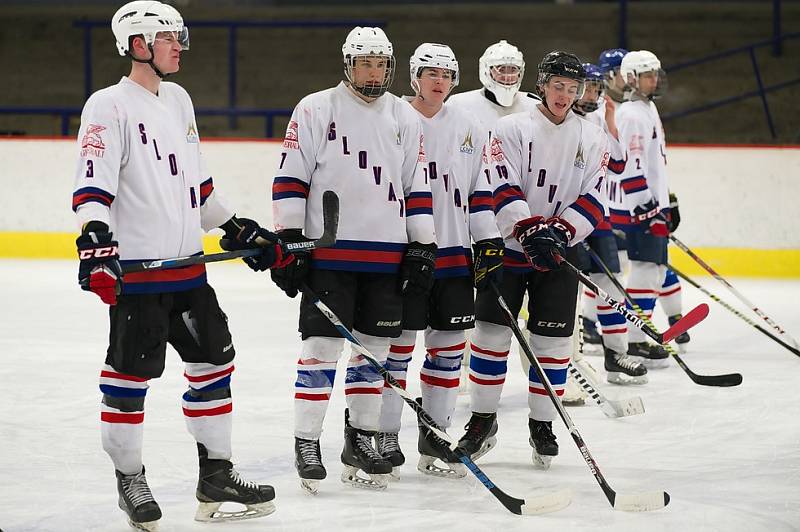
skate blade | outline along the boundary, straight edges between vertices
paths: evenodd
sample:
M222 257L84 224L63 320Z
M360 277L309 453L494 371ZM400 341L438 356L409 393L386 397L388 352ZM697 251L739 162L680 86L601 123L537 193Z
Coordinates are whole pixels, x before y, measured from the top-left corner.
M157 532L158 528L158 521L140 522L135 522L128 518L128 524L132 529L150 532Z
M426 475L442 478L460 479L466 477L467 471L464 465L460 463L453 463L443 462L434 457L426 455L421 455L417 468L420 472ZM437 464L437 460L445 466L443 467Z
M262 503L245 505L245 509L237 511L225 511L219 509L224 502L200 502L195 516L195 520L201 522L212 522L233 521L257 518L269 515L275 511L275 507L273 502L270 501Z
M480 449L471 455L470 457L472 461L475 461L483 456L493 449L496 445L497 439L495 436L491 436L485 440Z
M549 470L554 457L552 456L541 455L533 448L532 455L532 460L533 464L536 469L545 470Z
M685 343L676 343L678 353L682 355L687 354L689 351L688 346L688 342L683 342Z
M640 385L647 384L649 381L647 374L639 376L631 376L621 372L608 372L607 377L607 381L612 384L623 385Z
M389 481L393 481L392 482L401 480L400 479L400 466L397 466L393 467L392 471L389 475Z
M312 495L317 495L319 488L320 481L312 479L300 479L301 488L307 492Z
M341 478L342 482L360 488L380 491L381 490L385 490L388 486L390 474L367 474L369 478L364 478L358 474L361 470L355 467L346 465L342 473Z

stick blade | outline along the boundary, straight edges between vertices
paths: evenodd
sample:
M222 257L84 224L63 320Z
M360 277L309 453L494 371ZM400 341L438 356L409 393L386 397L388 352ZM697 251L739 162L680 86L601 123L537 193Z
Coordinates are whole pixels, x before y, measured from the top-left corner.
M666 344L674 339L681 334L703 321L709 315L709 307L706 303L702 303L686 314L672 326L661 335L660 344Z
M742 383L743 379L742 375L738 373L731 373L733 374L713 375L698 375L690 376L695 383L706 386L723 387L731 387L740 385Z
M566 507L571 503L572 497L572 491L568 488L563 488L556 491L540 494L531 495L525 498L524 502L521 506L521 515L536 515L558 511Z
M613 507L616 510L631 512L635 512L652 511L661 509L668 505L670 501L670 497L667 492L659 491L647 492L623 494L616 494Z
M601 408L604 413L607 417L614 418L625 417L643 414L646 412L641 397L637 396L623 400L607 400L602 403Z

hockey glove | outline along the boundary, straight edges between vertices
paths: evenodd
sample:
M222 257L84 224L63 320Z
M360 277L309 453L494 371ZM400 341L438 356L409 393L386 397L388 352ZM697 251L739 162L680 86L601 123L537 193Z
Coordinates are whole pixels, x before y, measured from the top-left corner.
M423 244L416 242L410 243L402 260L399 271L400 287L400 293L404 295L424 295L428 293L433 286L434 280L435 262L437 249L436 244Z
M570 224L561 218L553 217L545 221L542 216L536 216L516 222L512 235L520 242L534 269L541 271L546 271L558 269L565 253L567 243L574 234L574 230Z
M271 277L274 283L291 298L295 297L309 272L311 255L310 251L301 251L293 251L294 261L280 266L276 265L271 271ZM287 229L279 231L277 235L283 243L288 243L305 242L310 240L302 235L302 229Z
M637 206L634 210L634 217L642 229L658 237L665 237L669 235L669 230L666 222L662 216L659 216L660 211L657 202L651 198L647 203Z
M294 260L294 256L285 252L277 235L263 228L253 220L245 218L238 218L234 216L220 227L225 231L225 235L220 239L220 247L228 252L237 250L263 248L263 252L259 255L248 257L243 257L243 261L252 269L258 272L273 268L280 268L289 264Z
M681 220L679 211L679 207L677 198L674 193L670 193L669 196L670 206L669 229L669 233L675 232L679 225Z
M114 240L108 226L104 222L92 221L85 226L82 234L77 238L76 243L80 261L78 276L79 284L83 290L90 291L98 295L105 304L116 305L117 295L121 290L122 280L122 269L119 261L118 242Z
M492 239L485 239L477 242L473 245L474 255L474 262L473 266L474 274L474 283L477 290L483 290L492 283L499 286L502 281L503 271L504 241L500 238L494 238Z

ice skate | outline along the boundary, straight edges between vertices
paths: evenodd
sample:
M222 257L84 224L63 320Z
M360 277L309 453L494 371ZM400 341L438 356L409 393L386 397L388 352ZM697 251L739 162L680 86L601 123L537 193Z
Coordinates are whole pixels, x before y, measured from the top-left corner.
M553 458L558 455L558 446L555 436L552 431L552 422L529 419L529 430L530 434L529 443L533 447L532 458L533 463L536 468L545 470L549 469Z
M405 462L405 457L399 445L398 437L398 433L384 432L376 432L375 439L376 449L380 455L391 463L393 468L390 479L393 480L399 480L400 476L400 468Z
M682 353L685 353L687 350L686 346L690 341L690 335L685 331L677 336L674 340L678 346L678 350ZM669 325L672 326L682 318L681 313L676 315L670 316L668 318Z
M326 470L322 462L319 440L309 440L295 437L295 466L300 477L301 487L312 495L317 495L320 481L326 478L327 474Z
M607 380L609 383L623 385L632 384L641 385L648 383L647 368L641 363L633 357L620 353L614 351L610 349L606 349L604 366L607 373Z
M498 430L497 417L496 413L486 414L473 412L471 418L465 428L466 432L458 442L458 447L474 461L486 454L495 446L497 440L495 436Z
M195 520L205 522L216 522L249 519L269 515L275 511L274 501L275 493L273 487L243 480L229 460L208 458L208 453L205 447L198 443L199 462L200 468L196 496L200 503L195 516ZM235 503L245 506L243 510L233 511L219 510L223 503Z
M351 426L349 420L349 410L345 409L345 429L344 448L341 455L341 460L344 466L341 478L342 482L358 487L376 490L386 489L390 475L393 469L390 461L383 458L372 445L372 440L376 432L357 429ZM365 478L358 474L359 470L369 476Z
M118 504L128 517L128 523L133 529L153 532L158 529L158 521L162 515L160 508L153 497L146 480L144 466L140 473L127 475L116 470L117 486L119 495Z
M427 426L418 419L419 434L418 443L418 450L420 454L420 458L417 469L424 474L444 478L452 478L459 479L465 477L467 473L466 469L459 459L457 454L451 450L448 442L439 437ZM421 406L421 398L416 400Z
M663 346L646 342L629 342L627 355L636 359L650 369L658 369L667 367L669 363L668 359L669 355Z

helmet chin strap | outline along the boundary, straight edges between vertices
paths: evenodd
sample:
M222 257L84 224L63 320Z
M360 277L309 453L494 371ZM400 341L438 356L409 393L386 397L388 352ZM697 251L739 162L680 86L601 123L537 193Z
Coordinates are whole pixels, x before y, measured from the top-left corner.
M126 53L133 61L144 64L148 64L152 69L157 76L162 80L166 78L169 74L165 74L160 71L155 65L153 61L154 57L154 51L152 45L148 44L148 48L151 56L150 59L145 60L136 58L129 52Z

